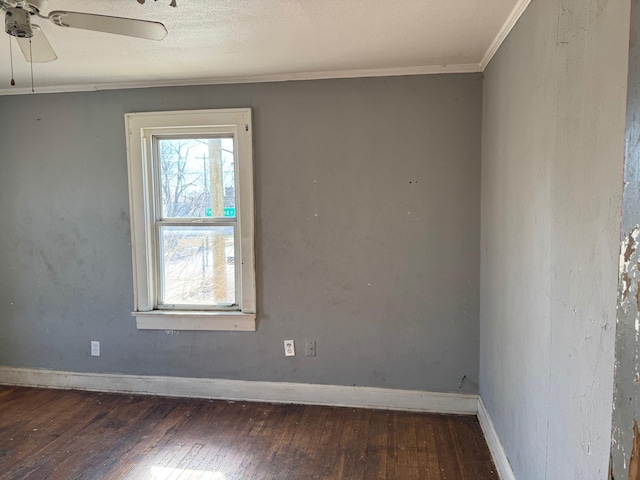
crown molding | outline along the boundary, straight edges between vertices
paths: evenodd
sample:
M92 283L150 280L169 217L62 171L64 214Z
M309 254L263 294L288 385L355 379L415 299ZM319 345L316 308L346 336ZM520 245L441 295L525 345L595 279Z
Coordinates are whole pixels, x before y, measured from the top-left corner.
M480 64L457 64L453 65L444 65L409 67L372 69L330 71L249 76L222 77L187 80L175 80L140 82L73 85L35 87L35 93L29 88L0 89L0 95L48 94L125 89L214 85L231 84L261 83L357 78L405 76L443 74L470 73L477 73L482 71Z
M480 71L484 71L487 66L503 42L509 34L525 11L532 0L519 0L515 7L505 21L502 27L488 49L480 63Z

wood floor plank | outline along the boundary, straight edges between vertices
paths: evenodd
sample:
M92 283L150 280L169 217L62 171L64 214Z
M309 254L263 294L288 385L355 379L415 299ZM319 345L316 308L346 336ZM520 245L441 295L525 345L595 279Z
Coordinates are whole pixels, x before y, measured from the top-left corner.
M273 478L281 478L284 480L293 480L297 474L300 460L294 449L290 446L302 417L305 407L300 405L284 405L280 407L284 414L280 423L274 426L277 433L273 439L273 446L270 450L268 474Z
M300 449L304 452L305 458L304 462L297 473L297 479L301 480L316 479L321 478L321 473L324 466L324 458L323 454L324 450L321 448L322 436L325 428L325 424L333 413L332 409L327 408L317 411L311 408L305 408L297 438Z
M297 405L285 405L111 394L0 386L0 480L37 479L119 480L123 479L202 480L298 480L329 479L370 480L383 479L472 480L498 480L497 474L476 417L435 415L419 413Z
M350 445L353 440L353 433L355 426L355 421L352 415L348 415L346 410L341 409L336 411L340 419L340 432L334 441L336 442L332 452L333 462L333 469L330 474L329 478L348 478L345 471L345 467L347 451L344 445Z
M433 415L422 415L422 421L416 423L416 438L418 446L418 469L421 475L424 480L440 480L440 469L437 452L437 442L435 432L433 426Z
M112 466L108 473L111 478L130 478L131 471L136 467L144 468L145 460L152 458L157 445L167 432L177 427L177 421L185 421L177 415L172 418L171 413L176 410L177 406L174 402L165 402L156 397L147 397L144 405L139 407L145 410L139 423L123 444L124 444L121 461Z
M416 479L420 478L419 469L419 459L416 428L415 415L407 412L398 412L398 420L396 432L399 438L399 448L397 462L401 467L402 473L398 478Z
M389 427L389 419L390 413L385 411L372 411L370 417L367 440L367 449L365 455L365 461L364 478L371 479L384 479L388 478L387 451L387 446Z
M478 470L495 471L491 457L481 454L487 449L484 438L474 434L480 427L477 417L467 416L458 418L452 417L449 422L450 429L455 432L456 442L456 449L460 459L460 468L464 478L468 478L473 475L473 472Z
M173 451L175 436L184 430L191 418L192 405L188 402L167 402L165 398L159 409L153 414L149 429L145 429L144 441L145 447L129 460L135 463L128 471L125 478L132 479L150 478L158 471L164 468L162 462L167 460L167 455ZM166 404L173 407L168 411L164 408ZM112 476L116 474L111 472L109 478L122 478Z
M438 454L438 462L440 466L440 473L441 477L451 480L466 480L462 477L459 462L459 458L456 452L455 443L455 439L452 435L449 426L449 416L438 416L434 422L434 429L436 436L436 450Z
M105 408L109 409L108 413L93 425L92 431L82 432L68 448L74 454L59 462L55 472L65 478L79 478L91 471L94 477L102 478L123 459L128 451L132 448L136 430L147 411L146 403L140 397L128 397L123 400L115 398L113 402L108 399ZM93 440L93 435L99 436L100 440L98 446ZM77 460L78 455L82 457L82 461Z
M338 478L336 470L343 467L339 466L335 454L335 443L340 437L343 425L343 418L340 413L345 410L337 408L330 408L330 414L324 424L319 447L322 453L322 459L319 463L320 467L317 478L324 479Z
M360 409L356 409L351 411L353 418L353 422L352 431L343 445L345 452L345 460L343 478L364 478L366 460L365 456L367 448L368 433L371 414L371 410Z
M224 475L237 475L239 471L240 466L245 458L250 456L250 452L254 445L253 437L249 434L253 431L253 410L250 405L248 409L244 403L239 411L238 424L232 429L232 433L228 437L226 452L219 463L216 466L216 470ZM241 437L242 441L238 441Z
M104 416L107 412L100 410L96 411L86 400L87 396L82 392L69 392L65 395L60 391L43 391L42 397L39 402L37 396L29 400L27 413L21 417L27 422L12 434L13 443L19 447L19 454L14 457L12 462L6 462L6 469L15 468L12 479L30 478L34 472L61 458L69 452L69 445L78 433L84 430ZM20 415L20 407L12 409L12 415ZM39 403L41 408L36 408Z

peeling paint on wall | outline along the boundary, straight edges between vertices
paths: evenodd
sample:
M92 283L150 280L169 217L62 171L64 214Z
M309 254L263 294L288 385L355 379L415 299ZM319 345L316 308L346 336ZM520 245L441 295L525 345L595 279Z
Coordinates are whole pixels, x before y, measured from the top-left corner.
M609 479L618 478L629 478L629 480L640 480L640 439L636 420L633 421L633 430L630 423L624 423L624 412L631 412L634 417L638 414L637 393L640 386L640 364L639 360L640 330L640 251L638 247L638 238L640 234L640 225L636 224L622 239L620 247L619 280L617 312L617 348L614 375L615 379L613 412L615 417L612 431L611 460Z
M629 289L631 284L631 280L627 272L623 272L621 282L622 280L623 290L623 294L622 292L623 299L627 300L626 299L628 295Z
M624 263L628 263L631 257L635 253L636 249L637 242L636 242L638 235L638 226L636 226L632 232L628 236L626 240L626 246L624 249Z
M638 236L640 235L640 225L636 225L628 235L627 234L621 244L620 252L621 252L619 265L620 277L620 288L619 309L622 308L628 312L629 310L629 296L630 290L636 299L635 306L635 315L636 319L640 320L640 297L638 294L640 291L640 259L637 255Z
M609 471L608 476L608 480L614 480L613 471L612 469L613 461L612 462L613 457L612 450L610 454Z
M638 425L636 420L634 418L633 433L633 442L629 468L629 480L640 480L640 438L638 430Z

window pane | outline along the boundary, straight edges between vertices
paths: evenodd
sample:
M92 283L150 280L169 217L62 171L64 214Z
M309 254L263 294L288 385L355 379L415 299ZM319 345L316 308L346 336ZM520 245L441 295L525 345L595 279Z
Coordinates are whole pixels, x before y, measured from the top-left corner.
M198 227L173 227L165 226L160 229L161 257L161 293L162 303L166 305L236 305L235 290L234 237L233 227L204 226Z
M177 138L171 139L163 138L158 141L158 157L162 208L161 213L163 218L224 217L235 217L235 174L233 144L233 137L217 138L208 138Z

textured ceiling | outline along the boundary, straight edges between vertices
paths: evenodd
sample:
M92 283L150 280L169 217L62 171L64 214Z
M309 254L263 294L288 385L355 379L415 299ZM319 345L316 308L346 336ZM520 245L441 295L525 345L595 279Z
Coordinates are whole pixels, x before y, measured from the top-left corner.
M134 0L50 0L42 11L63 10L148 19L164 23L169 33L163 41L153 41L58 27L43 19L36 19L58 55L58 61L33 65L36 91L78 90L124 86L167 85L316 78L423 73L481 71L498 43L527 5L529 0L177 0L177 8L170 7L170 0L147 0L143 5ZM10 87L9 36L5 34L5 41L0 41L0 94L30 92L30 67L12 38L15 87Z

